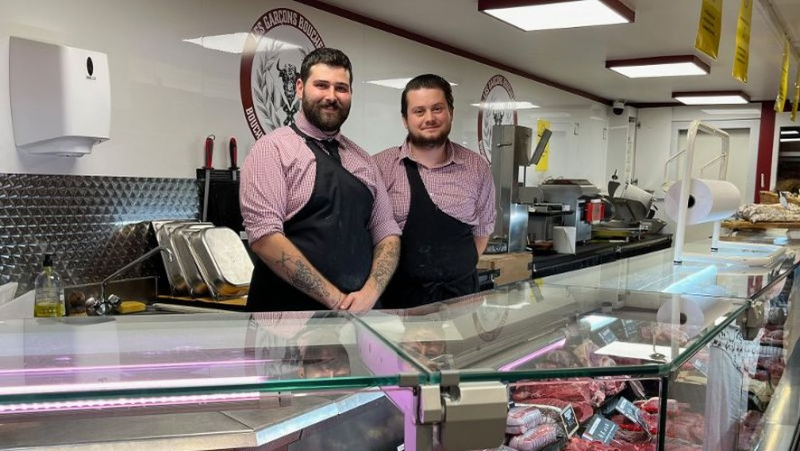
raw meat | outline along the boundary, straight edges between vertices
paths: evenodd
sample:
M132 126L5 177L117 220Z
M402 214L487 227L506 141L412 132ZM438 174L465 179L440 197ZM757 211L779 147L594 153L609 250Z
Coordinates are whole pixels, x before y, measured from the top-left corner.
M614 439L610 445L606 445L600 442L590 442L578 437L572 437L563 451L656 451L656 445L653 443L647 443L635 444L622 442Z
M529 430L521 435L513 436L509 442L509 446L521 451L538 451L555 442L558 438L558 429L555 425L549 424L541 425Z
M554 398L572 402L582 402L590 404L594 406L599 406L605 399L605 394L598 382L588 378L575 378L563 383L559 382L549 382L531 383L518 386L513 399L520 402L530 398Z

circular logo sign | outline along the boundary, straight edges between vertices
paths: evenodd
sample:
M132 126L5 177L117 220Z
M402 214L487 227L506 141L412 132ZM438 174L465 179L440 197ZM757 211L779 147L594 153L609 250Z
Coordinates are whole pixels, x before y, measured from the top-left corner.
M513 90L509 81L502 75L498 74L490 78L482 91L478 121L478 145L480 153L491 162L492 139L492 126L497 125L517 125L517 115Z
M324 47L324 42L314 26L301 14L291 9L279 8L267 12L258 19L247 36L242 54L240 69L240 89L244 114L253 135L257 139L276 128L294 123L294 116L300 109L301 103L295 92L296 82L299 78L302 61L307 54L315 49Z

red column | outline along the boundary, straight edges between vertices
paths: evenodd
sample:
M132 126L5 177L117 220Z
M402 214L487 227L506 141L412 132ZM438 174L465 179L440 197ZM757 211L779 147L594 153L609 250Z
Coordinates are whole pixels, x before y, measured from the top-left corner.
M768 190L771 182L771 172L773 152L775 124L775 120L774 101L761 102L761 113L758 152L756 171L756 180L754 198L756 202L760 202L760 190ZM763 187L762 184L762 173L763 175Z

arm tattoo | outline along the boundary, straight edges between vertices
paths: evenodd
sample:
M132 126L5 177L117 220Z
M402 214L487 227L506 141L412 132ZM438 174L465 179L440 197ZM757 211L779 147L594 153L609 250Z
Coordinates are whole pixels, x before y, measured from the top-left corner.
M330 294L325 285L324 281L313 271L312 267L304 263L303 259L299 258L292 262L290 255L283 252L281 258L276 261L284 271L287 279L297 289L309 295L322 299L326 299ZM294 263L294 272L289 266Z
M388 283L395 269L399 255L400 249L399 243L393 241L388 243L380 244L376 250L376 261L372 272L372 276L375 281L378 291L382 292Z
M321 299L325 299L329 294L322 279L315 274L310 267L305 264L300 258L295 261L296 272L292 277L292 284L298 289L310 295L319 297Z

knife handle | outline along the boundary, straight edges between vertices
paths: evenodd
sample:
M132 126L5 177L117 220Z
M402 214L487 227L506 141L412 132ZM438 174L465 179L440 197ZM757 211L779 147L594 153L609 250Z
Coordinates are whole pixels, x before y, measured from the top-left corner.
M238 159L238 155L237 142L235 138L231 137L229 142L230 170L235 170L238 168L237 163Z
M213 147L215 136L210 134L205 141L204 154L205 160L205 164L204 169L213 169L212 161L213 157Z

